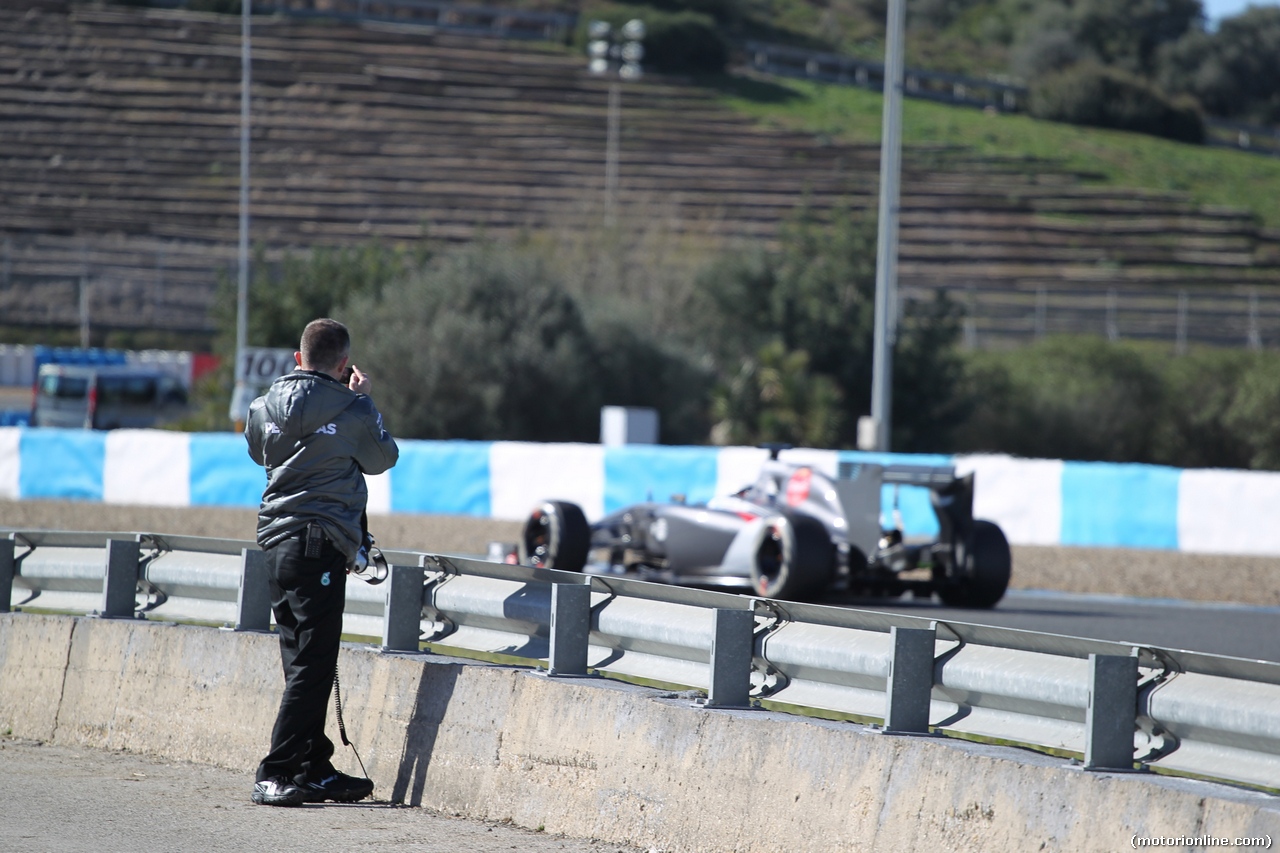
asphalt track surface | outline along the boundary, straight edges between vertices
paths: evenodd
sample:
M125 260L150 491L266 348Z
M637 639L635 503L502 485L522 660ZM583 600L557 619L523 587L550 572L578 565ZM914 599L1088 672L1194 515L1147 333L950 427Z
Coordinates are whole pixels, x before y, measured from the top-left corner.
M506 825L461 819L414 807L395 806L377 799L351 804L309 804L295 808L256 807L249 800L253 770L241 773L190 763L155 760L130 753L73 748L0 738L0 851L16 853L128 853L178 851L197 853L237 853L259 850L275 853L352 853L356 851L392 851L406 853L645 853L639 848L597 841L565 838Z
M1185 650L1280 663L1280 607L1257 607L1239 604L1075 594L1049 591L1009 590L997 607L987 611L948 608L927 600L898 599L891 602L873 599L840 602L846 606L905 614L944 621L990 625L1046 633L1132 643L1172 650Z

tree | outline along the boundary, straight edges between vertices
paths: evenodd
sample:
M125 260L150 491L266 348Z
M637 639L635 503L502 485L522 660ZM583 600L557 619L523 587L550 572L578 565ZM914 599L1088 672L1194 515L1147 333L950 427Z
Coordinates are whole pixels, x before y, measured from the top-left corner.
M1168 91L1192 95L1212 114L1263 123L1280 122L1280 7L1250 7L1243 14L1223 20L1216 33L1192 32L1163 52L1160 62L1160 82Z
M970 417L976 403L966 391L966 366L956 347L961 334L962 308L939 291L933 300L912 302L899 328L894 360L893 446L896 451L935 452L952 447L955 429Z
M708 404L714 380L709 364L697 358L673 338L656 335L644 324L626 317L593 310L587 314L587 326L591 336L602 405L649 407L659 412L661 442L671 444L700 444L706 442L710 427Z
M373 242L354 247L319 247L305 253L289 253L277 264L268 263L262 247L255 252L248 295L248 346L296 347L303 328L313 319L330 315L357 294L377 293L387 284L424 262L430 255L425 249L413 250L395 249ZM228 276L223 278L214 311L223 345L234 344L235 314L235 282Z
M620 310L610 295L583 296L599 303L589 312L563 287L561 278L531 247L478 243L438 254L392 250L375 244L290 256L273 268L260 255L250 292L250 345L296 347L302 327L317 316L332 316L350 325L354 341L353 361L378 379L379 405L398 435L408 438L597 441L600 405L648 406L658 409L665 442L694 443L706 440L711 373L676 342L656 337L649 323ZM225 428L231 382L230 357L222 370L196 392L200 412L182 424L195 429ZM217 305L222 355L230 356L235 339L234 288L224 282Z
M1202 143L1205 133L1204 120L1196 104L1185 99L1175 101L1144 79L1116 68L1102 65L1090 60L1041 77L1031 89L1029 109L1033 117L1145 133L1186 142Z
M1189 32L1203 28L1204 15L1200 0L1074 0L1071 6L1077 40L1103 63L1136 74L1147 76L1155 73L1160 46L1175 42Z
M826 447L835 445L840 440L840 391L829 377L809 372L809 355L803 351L787 351L781 340L775 339L763 346L755 356L744 359L738 372L717 387L712 394L712 443L720 445L752 445L768 442L783 442L799 446Z
M1034 6L1017 27L1011 53L1011 70L1025 79L1032 80L1075 64L1087 56L1089 50L1078 39L1070 9L1060 2L1049 2Z
M386 284L424 262L429 255L425 248L401 249L370 243L355 247L343 248L319 247L308 252L287 254L279 263L268 262L264 248L256 249L248 291L247 346L297 348L304 325L316 318L335 315L355 294L378 293ZM192 389L193 414L174 425L185 430L219 430L227 428L233 381L237 317L236 281L226 274L220 280L211 311L217 330L213 348L223 364Z
M839 408L839 419L822 420L836 431L835 445L853 446L856 420L868 411L870 398L875 278L875 226L872 218L836 210L827 225L806 214L783 229L779 250L728 254L699 278L701 305L695 314L705 320L701 331L721 380L719 424L729 411L758 419L735 428L745 435L764 434L764 409L727 405L730 400L741 399L766 363L783 370L793 388L807 387L802 372L831 381L839 396L829 396L814 385L807 397ZM938 450L948 443L961 383L948 381L961 369L953 348L960 331L946 300L926 307L907 302L896 355L893 447L900 450ZM921 390L932 377L945 377ZM807 420L798 414L794 422Z
M348 323L360 349L353 359L379 381L379 405L394 432L408 438L561 441L595 441L598 437L601 391L592 342L576 303L547 273L545 266L529 255L491 244L474 244L444 253L423 268L376 291L357 294L337 318Z

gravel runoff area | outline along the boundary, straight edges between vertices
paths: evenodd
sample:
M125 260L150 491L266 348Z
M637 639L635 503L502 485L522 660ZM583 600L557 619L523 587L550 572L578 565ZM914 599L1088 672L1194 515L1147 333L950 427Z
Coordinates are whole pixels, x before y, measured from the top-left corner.
M1065 547L1014 546L1012 588L1205 601L1220 601L1263 606L1280 606L1280 558L1179 553L1170 551ZM0 528L134 531L245 539L254 539L256 512L247 509L142 507L53 500L0 501ZM396 514L370 517L370 527L380 546L390 549L454 553L485 553L489 541L515 542L521 523L464 517Z

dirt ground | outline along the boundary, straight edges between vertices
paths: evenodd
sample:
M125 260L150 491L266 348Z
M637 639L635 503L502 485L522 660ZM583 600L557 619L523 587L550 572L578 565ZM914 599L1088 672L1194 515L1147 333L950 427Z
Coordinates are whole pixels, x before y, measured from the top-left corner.
M123 531L164 533L250 540L255 538L256 514L255 510L206 507L182 508L112 505L60 500L26 500L22 501L0 501L0 528ZM370 530L380 547L391 550L428 551L438 553L485 553L488 541L495 540L514 542L519 535L520 523L495 521L470 517L396 514L370 517Z
M1224 601L1255 605L1280 606L1280 558L1193 554L1148 550L1014 546L1013 588L1206 601ZM253 540L256 512L242 509L137 507L66 501L0 501L0 528L127 531L168 533ZM485 553L489 541L515 542L520 523L463 517L396 514L370 517L370 528L380 545L389 549L457 553Z

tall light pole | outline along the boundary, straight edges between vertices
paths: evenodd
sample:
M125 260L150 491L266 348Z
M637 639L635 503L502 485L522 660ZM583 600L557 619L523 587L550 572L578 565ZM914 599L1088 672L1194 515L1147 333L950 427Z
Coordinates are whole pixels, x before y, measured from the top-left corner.
M241 33L242 37L239 218L237 311L235 365L236 380L232 399L230 416L238 431L241 427L251 401L247 399L250 389L244 375L244 352L247 345L247 324L249 272L249 246L250 116L251 86L251 36L250 21L252 0L242 0Z
M890 447L892 396L893 352L897 335L897 262L900 195L902 99L906 0L889 0L887 27L878 227L871 416L860 420L858 428L858 446L865 450L888 451Z
M591 58L588 66L591 73L599 75L607 74L616 67L619 78L626 80L636 80L642 76L640 61L644 54L642 42L645 35L645 26L642 20L632 19L622 26L616 38L609 23L601 20L592 20L588 26L589 37L588 52ZM615 223L615 216L618 175L621 88L619 82L615 81L610 84L608 105L605 168L605 220L610 227Z

